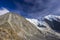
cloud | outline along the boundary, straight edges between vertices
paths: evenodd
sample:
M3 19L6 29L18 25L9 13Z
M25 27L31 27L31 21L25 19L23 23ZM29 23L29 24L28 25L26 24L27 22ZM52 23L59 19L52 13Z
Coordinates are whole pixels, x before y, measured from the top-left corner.
M41 18L47 15L52 14L56 15L60 15L60 0L6 0L3 2L2 0L1 5L2 5L6 7L8 8L9 6L9 9L15 12L19 12L17 13L20 14L24 16L25 17L35 18L40 20ZM4 2L4 5L3 4Z
M16 5L18 9L19 10L25 12L22 14L26 13L25 14L33 18L40 19L40 18L50 14L59 15L60 15L60 0L29 0L31 1L24 0L21 2L20 2L17 0L17 2L15 2ZM22 0L20 0L20 1L21 1Z

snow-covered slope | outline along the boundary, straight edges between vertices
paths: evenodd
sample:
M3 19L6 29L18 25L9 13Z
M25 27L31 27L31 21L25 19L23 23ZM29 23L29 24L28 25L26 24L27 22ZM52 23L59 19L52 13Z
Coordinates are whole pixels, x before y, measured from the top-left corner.
M27 20L35 25L39 25L37 24L44 25L45 23L46 22L41 20L40 22L38 19L34 19L26 18L26 20ZM60 20L60 16L52 15L48 15L44 17L44 21L46 19L50 21L54 20L59 21L60 21L59 18Z
M48 15L44 17L43 21L39 21L36 19L32 19L26 18L26 20L27 20L36 26L38 26L36 27L40 30L45 30L46 28L50 30L51 29L52 29L58 32L60 29L59 25L60 27L60 16L52 15Z
M42 31L44 31L46 29L45 26L45 22L41 21L38 21L38 19L34 19L26 18L26 20L35 25L37 28L38 29Z
M36 19L25 18L27 19L25 20L27 20L35 25L38 25L39 23L40 22Z

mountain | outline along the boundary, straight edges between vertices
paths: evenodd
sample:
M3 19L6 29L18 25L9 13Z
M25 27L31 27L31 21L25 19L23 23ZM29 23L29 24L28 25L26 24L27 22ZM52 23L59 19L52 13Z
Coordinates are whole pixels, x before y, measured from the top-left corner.
M45 17L44 22L40 21L43 23L45 23L41 26L39 23L41 23L37 20L33 19L32 20L33 20L32 23L30 22L31 20L29 21L25 18L21 16L16 14L16 13L7 12L6 14L0 15L0 40L60 40L60 34L56 32L51 29L48 23L48 21ZM39 24L39 28L38 25L34 25L33 23L35 23L35 24L37 23ZM43 26L45 26L45 27L41 27ZM33 21L35 20L36 22ZM47 20L47 21L46 22L46 20Z
M57 32L60 32L60 16L52 15L47 15L49 16L45 16L45 20L49 25L51 28Z
M43 21L39 21L36 19L28 19L27 17L27 20L37 26L37 28L41 31L46 33L45 36L46 40L60 40L60 16L52 15L48 15L44 17Z
M23 17L18 15L14 13L9 13L11 12L5 14L0 16L0 40L45 40L44 32L43 34L42 31L39 30L35 27L36 26L32 24Z
M39 21L36 19L32 19L26 18L26 20L27 20L36 26L40 27L41 29L41 27L44 28L47 26L43 24L47 23L53 30L56 30L54 31L59 32L60 30L60 26L59 28L60 24L60 16L52 15L48 15L44 17L43 21L41 21L43 20Z
M49 33L54 34L50 37L54 37L52 36L55 35L59 36L60 39L60 16L52 15L47 15L49 16L45 16L44 19L44 20L47 24L46 28L48 28L49 32ZM60 40L59 38L58 40ZM49 39L48 38L48 40L49 40ZM57 40L57 39L56 38L56 40Z

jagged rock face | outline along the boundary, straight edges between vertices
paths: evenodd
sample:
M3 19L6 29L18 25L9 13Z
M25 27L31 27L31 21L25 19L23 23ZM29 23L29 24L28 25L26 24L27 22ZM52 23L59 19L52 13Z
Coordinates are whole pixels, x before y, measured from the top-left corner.
M40 33L42 32L38 30L34 25L29 22L24 18L18 15L10 13L6 13L8 14L5 14L1 16L0 17L0 40L45 40L45 35L44 37L43 33Z

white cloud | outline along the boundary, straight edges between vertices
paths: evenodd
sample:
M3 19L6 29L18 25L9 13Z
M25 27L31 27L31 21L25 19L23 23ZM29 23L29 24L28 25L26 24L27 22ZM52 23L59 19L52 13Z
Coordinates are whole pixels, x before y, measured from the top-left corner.
M0 15L1 15L5 14L9 12L10 11L5 8L2 8L0 11Z

